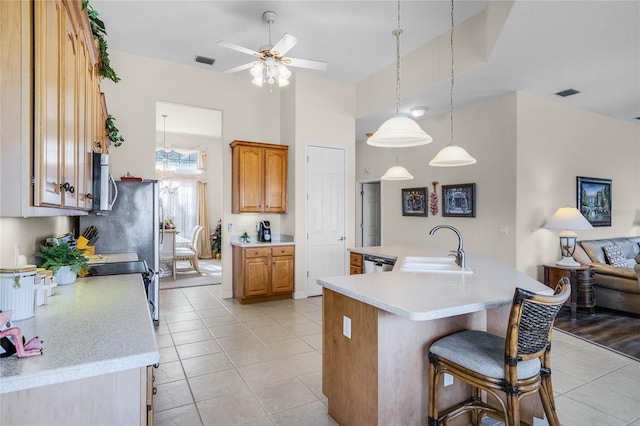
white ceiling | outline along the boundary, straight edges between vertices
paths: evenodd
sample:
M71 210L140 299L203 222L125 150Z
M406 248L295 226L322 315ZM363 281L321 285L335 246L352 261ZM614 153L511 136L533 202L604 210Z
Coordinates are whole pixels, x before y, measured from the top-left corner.
M397 1L196 1L186 0L140 1L90 0L106 26L110 49L221 71L250 62L252 57L215 45L218 40L226 40L255 50L269 42L268 24L262 21L263 11L272 10L278 13L277 21L272 25L272 40L274 44L286 31L300 40L287 56L329 62L327 71L302 71L322 74L329 78L356 83L384 67L395 63L395 38L390 34L397 24ZM521 90L549 99L640 125L640 79L640 1L562 1L516 0L487 64L456 77L455 106L459 107L504 93ZM401 54L405 54L450 30L450 2L438 0L403 0L401 4ZM405 108L417 105L429 106L427 117L445 114L449 109L449 85L441 84L401 101ZM396 110L394 104L356 120L357 140L363 139L365 131L373 131ZM456 25L486 8L487 0L455 1ZM217 61L211 67L193 62L196 55L209 56ZM561 99L553 93L570 88L582 91L577 95Z

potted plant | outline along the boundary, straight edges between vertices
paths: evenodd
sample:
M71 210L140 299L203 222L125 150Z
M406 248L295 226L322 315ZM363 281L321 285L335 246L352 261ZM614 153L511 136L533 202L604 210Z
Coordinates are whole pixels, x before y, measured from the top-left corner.
M62 243L58 245L51 245L43 247L41 252L38 255L43 262L39 267L52 270L56 278L58 285L74 284L78 274L89 268L83 251L76 248L72 248L66 243Z
M218 222L214 232L211 234L212 248L213 253L215 258L218 259L221 257L221 245L222 241L221 230L221 218Z

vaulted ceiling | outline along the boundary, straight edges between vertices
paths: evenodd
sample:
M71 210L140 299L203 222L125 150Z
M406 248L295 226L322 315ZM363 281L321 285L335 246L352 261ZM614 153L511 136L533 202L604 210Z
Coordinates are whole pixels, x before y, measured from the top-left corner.
M256 50L269 42L269 26L262 19L263 12L270 10L279 14L272 26L273 44L286 32L295 35L300 41L286 56L325 61L329 63L327 71L301 71L318 73L329 78L357 83L395 62L395 39L390 33L397 25L397 1L229 1L153 0L135 1L91 0L90 4L98 11L107 28L110 49L184 64L220 72L251 61L251 56L215 45L218 40L225 40ZM640 1L560 1L517 0L511 9L485 64L456 77L456 107L512 91L526 91L542 97L640 125L640 51ZM437 0L421 1L401 1L401 52L403 56L450 30L450 2ZM426 117L447 113L449 106L449 83L421 91L401 101L404 107L423 105L430 107ZM374 131L395 107L391 99L389 105L357 118L357 140L363 139L366 131ZM460 1L455 0L455 22L459 24L488 8L488 0ZM216 59L212 66L195 63L196 54ZM578 95L562 98L554 93L571 88L581 91ZM247 83L251 78L246 70Z

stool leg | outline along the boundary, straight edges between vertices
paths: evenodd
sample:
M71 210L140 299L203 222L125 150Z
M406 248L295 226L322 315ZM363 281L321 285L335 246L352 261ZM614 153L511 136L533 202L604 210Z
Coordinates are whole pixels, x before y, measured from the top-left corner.
M428 426L438 426L438 378L439 376L436 372L436 367L434 364L435 360L432 360L430 354L429 365L429 391L428 395L429 399L428 404Z
M474 408L472 411L472 415L471 419L473 426L479 426L482 422L482 417L480 414L480 409ZM481 401L481 392L479 388L475 386L471 386L471 399L477 402Z

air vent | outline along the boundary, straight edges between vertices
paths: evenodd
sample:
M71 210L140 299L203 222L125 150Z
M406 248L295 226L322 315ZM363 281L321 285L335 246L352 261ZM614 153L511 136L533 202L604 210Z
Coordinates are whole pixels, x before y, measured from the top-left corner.
M562 97L566 97L580 93L580 92L574 89L569 89L559 92L558 92L555 94Z
M195 62L196 62L208 65L213 65L215 61L215 59L198 55L195 58Z

